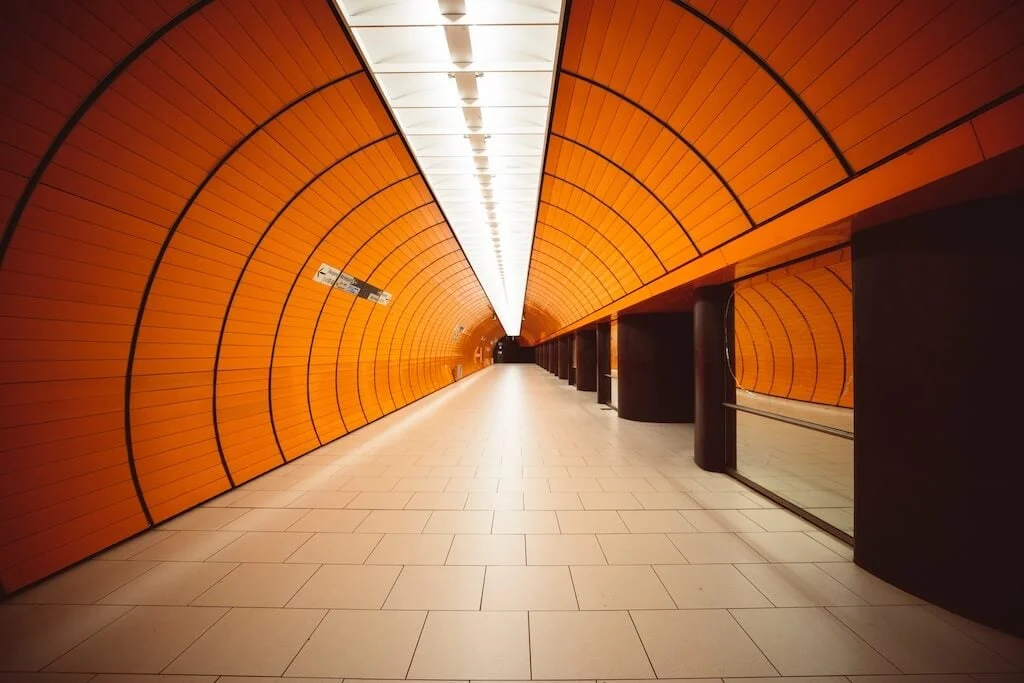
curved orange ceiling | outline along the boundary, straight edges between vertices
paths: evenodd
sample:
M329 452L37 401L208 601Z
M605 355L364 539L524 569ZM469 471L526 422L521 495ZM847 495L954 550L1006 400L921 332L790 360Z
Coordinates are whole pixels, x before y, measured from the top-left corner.
M488 342L501 334L481 288L344 29L327 0L207 0L148 3L71 3L47 1L5 4L0 24L5 55L2 140L2 364L0 578L4 592L14 590L282 464L441 387L489 362ZM323 262L393 294L385 307L313 280Z
M536 340L592 319L595 312L613 312L618 301L671 273L683 285L686 272L709 272L736 261L736 253L723 254L724 247L813 201L831 203L830 209L780 229L756 245L760 250L826 224L824 216L843 217L891 197L885 183L857 182L933 138L1002 104L1019 113L1024 77L1024 4L1010 0L917 2L910 0L725 0L572 0L569 6L545 162L527 303L556 317L556 326L527 317L523 335ZM1018 116L992 118L970 132L977 159L1022 144ZM924 183L934 170L910 156L897 173ZM553 265L572 275L559 281L545 276Z

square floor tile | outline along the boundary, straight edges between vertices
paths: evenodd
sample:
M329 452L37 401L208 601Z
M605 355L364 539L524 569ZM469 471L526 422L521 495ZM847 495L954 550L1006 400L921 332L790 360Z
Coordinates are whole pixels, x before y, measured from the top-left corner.
M399 566L381 565L324 565L307 581L288 603L288 607L342 609L380 609L392 588L401 570Z
M505 534L457 534L454 539L445 564L452 565L524 565L526 560L525 540L523 535Z
M563 534L627 533L627 529L616 511L559 511L557 515L560 529Z
M233 608L167 667L164 673L181 674L208 674L266 676L280 676L324 617L326 610L257 608Z
M658 566L654 568L678 607L682 609L706 608L736 608L771 607L772 603L732 565L703 564L682 566Z
M11 671L28 671L40 669L104 627L128 612L128 607L108 605L40 605L18 614L3 623L3 645L0 649L0 669Z
M371 512L362 510L317 509L304 511L304 515L290 526L287 530L297 532L320 532L349 533L354 531L366 518Z
M771 532L796 531L815 531L814 526L787 510L781 509L757 509L755 510L745 510L741 512L760 526L766 531Z
M371 679L405 679L426 615L422 612L392 611L330 611L288 668L286 675L304 677L312 676Z
M816 565L820 569L848 588L870 604L879 605L901 605L920 604L924 601L891 585L850 562L837 563L829 562Z
M579 607L568 567L528 566L488 567L484 588L482 610L575 610Z
M384 609L423 610L468 610L479 609L484 578L484 567L476 566L405 566L384 605Z
M685 493L675 492L639 492L634 494L644 509L651 510L685 510L700 509L700 505Z
M1015 671L1015 666L919 606L852 606L828 608L830 612L905 673L972 673Z
M465 492L474 493L481 492L494 494L497 490L498 478L472 478L452 477L448 482L444 491L453 492Z
M138 605L187 605L239 565L234 563L193 562L165 562L105 597L101 602L107 604Z
M361 492L347 504L347 508L352 509L387 510L400 510L404 509L411 499L413 494L409 492Z
M601 492L604 490L598 480L593 478L570 478L566 479L553 479L549 480L549 487L552 493L567 492Z
M825 610L818 608L777 608L771 609L732 610L733 615L783 676L875 674L897 673L896 669L877 652Z
M654 489L649 481L643 478L603 478L598 480L603 491L608 492L653 492Z
M526 510L581 510L582 506L578 494L570 492L548 493L540 493L528 492L524 494L524 506Z
M674 609L675 605L651 566L573 566L571 570L573 581L581 610L652 609Z
M385 477L353 476L338 488L342 491L369 492L385 492L390 491L398 484L399 477Z
M418 533L422 532L431 515L431 511L419 510L376 510L371 512L356 530L361 533Z
M468 497L468 493L460 492L419 492L414 494L405 508L409 510L461 510L465 507Z
M500 510L495 512L492 533L499 534L509 533L514 534L554 534L559 532L556 513L552 511L516 511Z
M738 570L778 607L797 607L863 605L865 601L813 564L748 564L737 566Z
M449 534L386 534L367 559L366 564L425 565L443 565L446 559L454 537Z
M233 562L283 562L314 535L306 532L246 532L244 535L210 557L210 561Z
M398 492L443 492L448 482L448 477L414 477L410 478L401 478L392 490Z
M632 613L639 634L659 678L676 678L763 676L774 676L778 673L726 610L683 610L679 611L640 611Z
M515 477L500 477L498 484L498 492L518 492L522 493L529 492L549 492L550 490L546 479L526 479Z
M966 635L1024 670L1024 639L983 625L947 611L936 606L928 605L923 608L933 615L950 624ZM975 677L986 676L992 679L983 683L1003 683L993 679L1001 674L976 674ZM1024 683L1024 675L1021 680L1013 683Z
M843 562L843 558L811 538L800 532L762 532L760 533L739 533L737 536L753 548L770 562Z
M642 509L641 505L634 494L626 492L580 492L579 495L585 510L629 510Z
M466 504L465 509L470 510L497 510L495 511L523 510L524 505L522 492L501 492L497 493L483 492L471 492Z
M613 534L609 535L599 535L598 539L608 563L622 565L685 564L686 560L665 534Z
M367 533L316 533L288 558L288 562L305 563L362 564L382 539L383 534Z
M177 533L175 530L166 530L158 528L154 528L123 541L108 549L96 557L100 560L121 560L134 559L137 554L146 549L163 541ZM230 510L237 513L244 513L244 510Z
M734 534L723 533L698 533L694 534L673 534L668 537L688 561L693 564L738 563L762 563L766 560L752 548L741 540Z
M249 563L240 565L194 601L195 605L237 607L283 607L316 570L318 565L312 564Z
M595 535L582 534L547 534L545 535L530 535L526 536L527 564L532 565L603 565L608 563Z
M765 507L761 503L756 501L744 492L705 492L693 491L688 494L704 509L755 509Z
M243 515L232 521L225 524L222 528L229 531L284 531L306 514L306 510L292 509L259 508L247 510Z
M134 556L132 560L193 561L203 561L208 559L215 553L242 536L244 532L216 531L201 531L181 530L170 537L146 549Z
M457 510L455 511L436 511L432 513L424 529L424 533L486 534L490 533L494 512L482 510L478 511Z
M618 514L631 533L687 533L697 531L679 512L671 510L653 510L651 511L623 511Z
M92 604L136 578L157 567L159 563L152 561L111 561L94 559L72 567L10 598L13 603L54 604Z
M289 503L288 508L323 509L345 509L360 494L354 491L310 491L303 493L300 497Z
M248 492L229 503L229 507L244 508L283 508L304 494L302 491L270 490L255 490Z
M245 514L247 510L234 508L218 507L199 507L177 516L160 524L159 530L181 530L210 531L219 529L228 523Z
M685 510L680 513L697 531L706 533L729 532L757 532L762 530L760 526L741 512L737 510Z
M577 679L652 678L654 674L628 612L566 612L530 612L530 638L533 679Z
M158 673L204 632L225 614L226 610L218 608L190 607L143 606L135 608L76 647L47 668L54 671L116 672L132 673Z
M525 680L531 678L530 655L530 641L527 612L433 612L428 615L409 673L409 678L432 679L511 680Z

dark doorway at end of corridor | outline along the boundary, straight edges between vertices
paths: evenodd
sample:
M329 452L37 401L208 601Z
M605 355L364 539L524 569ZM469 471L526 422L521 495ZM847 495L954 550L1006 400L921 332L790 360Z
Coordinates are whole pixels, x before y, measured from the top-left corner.
M495 363L535 363L534 348L520 346L516 337L504 336L495 343L492 354Z

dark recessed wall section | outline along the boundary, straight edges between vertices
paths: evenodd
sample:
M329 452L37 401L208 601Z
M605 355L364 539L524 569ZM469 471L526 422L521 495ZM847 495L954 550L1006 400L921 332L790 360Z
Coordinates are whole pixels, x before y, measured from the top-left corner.
M1024 489L1024 459L1021 455L1020 340L1015 330L1022 293L1020 251L1008 247L1008 234L1019 232L1024 211L1024 195L1018 194L927 213L856 234L853 240L853 276L857 398L855 408L856 562L878 576L914 594L967 617L1024 636L1024 584L1021 567L1021 494Z
M612 396L611 391L611 342L610 323L599 323L596 330L597 336L597 367L598 377L597 398L599 404L610 404Z
M569 348L568 337L564 336L558 339L556 343L557 351L557 366L556 370L558 378L564 380L568 380L570 363L569 356Z
M694 330L692 313L652 313L619 317L618 326L618 416L628 419L651 422L692 422L694 418Z
M578 390L592 392L597 390L597 338L595 329L584 329L576 332L575 340L576 350L576 386Z
M566 337L568 348L569 367L568 370L568 381L571 386L576 386L576 362L576 346L575 341L576 337L574 333L569 333Z
M735 465L735 413L723 407L724 402L735 403L735 381L728 367L726 331L732 329L730 300L731 285L697 288L694 315L695 414L694 441L694 462L704 470L723 472Z
M494 362L499 363L531 363L535 362L535 355L533 347L521 347L515 337L504 336L496 342L492 352Z

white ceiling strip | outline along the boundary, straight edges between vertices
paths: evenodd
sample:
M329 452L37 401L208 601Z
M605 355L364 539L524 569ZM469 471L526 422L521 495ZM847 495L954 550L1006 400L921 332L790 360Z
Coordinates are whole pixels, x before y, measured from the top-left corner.
M483 287L507 335L520 333L534 228L562 9L561 0L336 0L360 48Z

